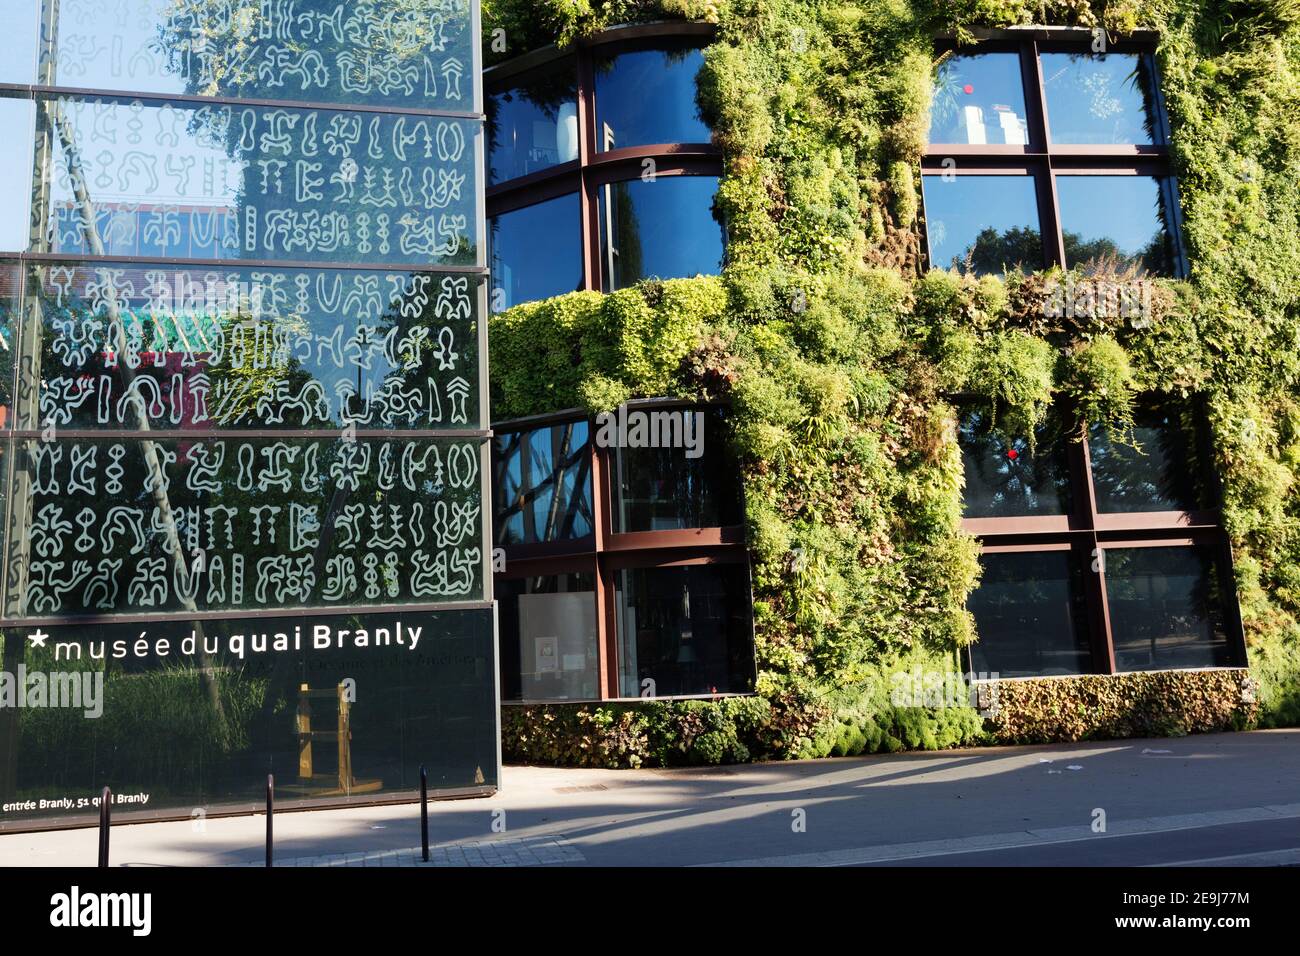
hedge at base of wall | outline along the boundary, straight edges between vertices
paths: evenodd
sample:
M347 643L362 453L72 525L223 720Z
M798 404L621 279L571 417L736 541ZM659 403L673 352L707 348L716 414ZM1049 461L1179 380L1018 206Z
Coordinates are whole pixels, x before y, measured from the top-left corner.
M1258 719L1257 685L1245 669L1154 672L998 681L989 700L992 714L984 723L988 743L1023 744L1136 737L1159 737L1250 729Z

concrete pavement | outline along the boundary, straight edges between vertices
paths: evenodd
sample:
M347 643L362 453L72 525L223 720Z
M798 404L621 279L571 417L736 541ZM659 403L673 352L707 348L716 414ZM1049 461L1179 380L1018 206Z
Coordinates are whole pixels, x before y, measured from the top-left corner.
M647 865L1178 865L1293 865L1300 862L1300 730L1260 732L1038 747L1009 747L710 768L627 771L505 767L502 790L492 798L431 804L435 866ZM277 814L275 824L277 865L419 865L418 807L402 806ZM206 820L200 833L191 822L123 825L112 831L112 863L123 866L260 865L263 858L264 816ZM86 830L0 836L0 866L94 866L97 834Z

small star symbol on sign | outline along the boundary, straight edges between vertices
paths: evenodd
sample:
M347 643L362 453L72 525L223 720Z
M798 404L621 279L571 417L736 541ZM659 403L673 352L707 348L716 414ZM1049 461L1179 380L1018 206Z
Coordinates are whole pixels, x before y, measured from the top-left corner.
M34 647L44 647L46 641L50 635L38 628L35 632L28 635L28 639Z

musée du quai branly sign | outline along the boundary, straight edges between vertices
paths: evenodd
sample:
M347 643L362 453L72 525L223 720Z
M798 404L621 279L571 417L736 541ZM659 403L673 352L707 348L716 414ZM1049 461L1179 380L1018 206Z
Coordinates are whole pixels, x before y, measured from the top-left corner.
M24 0L30 55L0 68L0 103L23 109L32 135L32 182L0 184L30 223L26 245L0 257L2 501L4 520L0 687L0 830L92 814L105 784L123 808L182 817L241 806L259 798L271 772L282 800L348 801L413 789L422 763L435 787L469 791L498 782L495 637L487 540L483 132L477 5L469 0L124 0Z

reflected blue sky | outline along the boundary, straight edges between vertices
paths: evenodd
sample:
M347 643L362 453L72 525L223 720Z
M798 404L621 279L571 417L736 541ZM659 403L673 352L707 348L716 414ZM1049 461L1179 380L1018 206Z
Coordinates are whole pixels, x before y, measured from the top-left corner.
M1027 143L1026 114L1019 53L985 53L954 56L944 62L937 72L931 110L930 142L938 144L1000 144L1023 145Z
M1017 230L1032 230L1036 244L1015 243L1013 248L999 250L990 272L1016 268L1020 263L1033 270L1042 266L1039 216L1033 179L1028 176L958 176L946 183L940 174L923 176L927 232L931 263L934 268L962 268L982 231L992 229L1001 238Z
M1135 176L1072 176L1058 175L1056 182L1062 232L1077 234L1083 243L1109 239L1127 256L1135 256L1146 250L1154 236L1163 232L1159 217L1160 195L1159 181L1155 177Z

